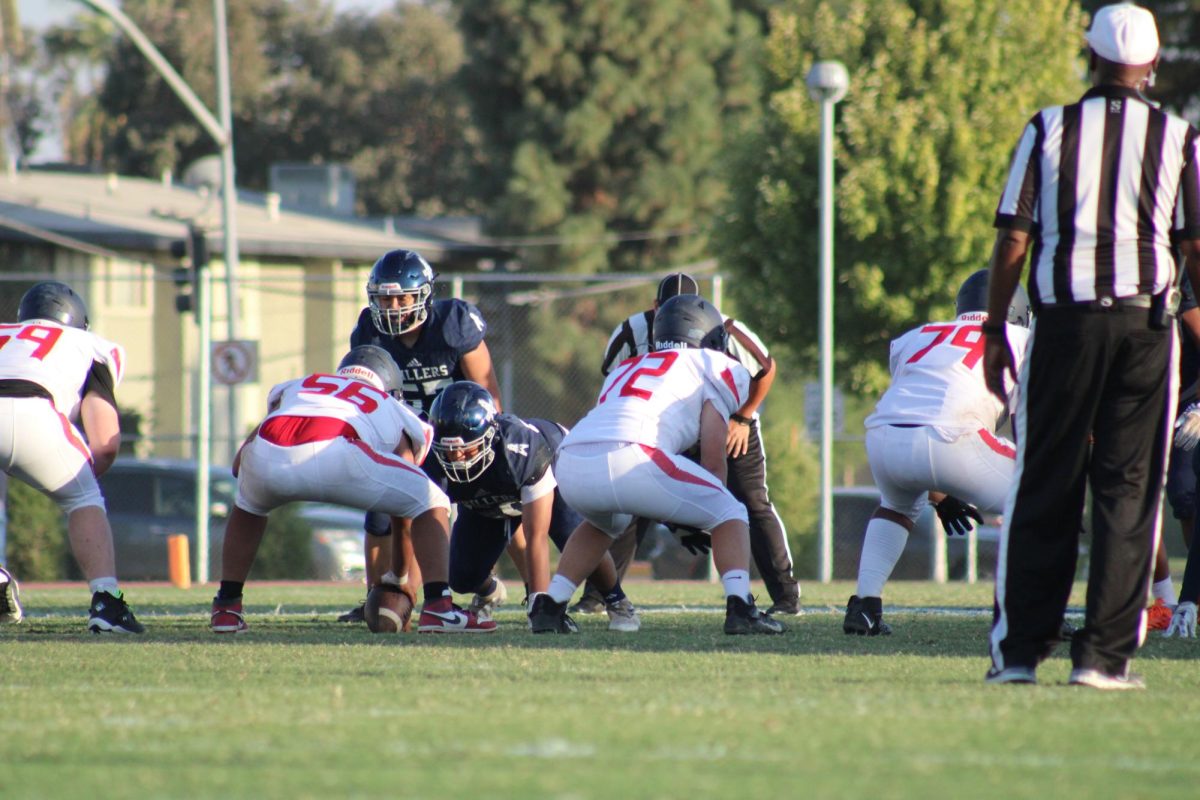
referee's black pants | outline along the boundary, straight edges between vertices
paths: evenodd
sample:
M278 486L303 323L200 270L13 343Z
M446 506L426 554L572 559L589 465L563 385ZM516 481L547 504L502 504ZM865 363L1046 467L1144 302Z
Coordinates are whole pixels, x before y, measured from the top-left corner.
M758 422L757 419L750 421L747 452L735 458L727 458L727 485L732 495L746 506L748 514L749 535L752 558L773 603L796 604L799 600L799 585L793 575L793 565L784 525L769 498L766 476L766 459Z
M1086 485L1092 489L1092 539L1085 625L1071 640L1073 666L1122 675L1138 646L1160 515L1171 408L1174 398L1173 331L1151 329L1148 309L1121 307L1105 311L1076 306L1043 310L1036 319L1020 381L1015 489L1007 505L997 572L996 611L990 642L995 667L1034 666L1048 654L1057 640L1075 572Z

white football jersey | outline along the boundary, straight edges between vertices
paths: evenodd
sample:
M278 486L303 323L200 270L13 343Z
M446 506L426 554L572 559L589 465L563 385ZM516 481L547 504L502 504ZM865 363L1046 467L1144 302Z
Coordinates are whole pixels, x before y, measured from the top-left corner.
M274 408L276 401L280 404L266 418L279 416L326 417L344 420L353 427L361 440L377 452L392 453L400 443L402 435L407 433L414 449L417 463L423 462L432 440L432 428L421 420L412 410L386 392L362 381L337 375L319 373L275 385L268 394L268 406Z
M44 387L52 397L55 408L70 419L76 420L84 386L93 364L98 364L110 374L114 389L123 377L125 354L122 347L91 332L46 320L31 320L0 325L0 379L14 379L30 381Z
M620 364L605 380L596 406L565 437L561 446L599 442L623 442L644 444L671 453L682 453L698 442L701 410L705 401L712 401L715 407L726 419L744 403L748 395L750 376L746 369L725 354L706 349L679 349L648 353Z
M983 372L984 338L981 326L987 315L980 312L967 312L951 322L927 324L911 330L892 342L890 354L891 385L864 424L868 429L888 424L926 425L954 434L983 428L991 432L1007 409L986 387ZM1024 357L1029 334L1028 328L1006 324L1008 341L1018 373Z

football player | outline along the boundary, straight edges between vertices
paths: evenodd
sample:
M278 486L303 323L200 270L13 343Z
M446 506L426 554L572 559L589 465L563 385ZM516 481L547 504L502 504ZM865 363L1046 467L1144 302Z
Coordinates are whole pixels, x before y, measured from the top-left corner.
M475 593L470 608L490 620L493 609L507 598L504 584L491 573L516 528L525 530L527 593L545 592L549 584L549 541L553 541L561 552L580 518L563 500L555 482L551 461L566 429L551 421L497 413L489 391L472 381L458 381L443 389L430 409L434 456L426 470L458 507L450 542L450 587L457 593ZM602 587L610 630L636 632L640 626L639 616L618 582L612 559L605 553L595 579Z
M713 557L727 597L724 631L730 634L778 634L786 630L780 622L758 611L750 594L749 562L750 550L746 508L725 487L728 418L746 403L751 378L746 369L725 354L727 332L720 311L696 295L677 295L660 306L652 327L653 352L626 361L605 380L596 406L562 439L554 469L563 499L585 518L570 536L547 592L532 595L528 616L534 633L573 633L578 631L566 608L577 587L597 567L614 539L626 530L635 516L710 532ZM681 455L699 442L700 464Z
M773 603L766 613L788 615L800 615L800 587L793 574L793 564L785 527L769 497L766 476L766 458L759 427L759 410L776 378L776 363L759 337L740 321L726 318L725 325L728 333L726 353L744 366L751 374L750 392L729 419L726 445L728 488L738 500L746 505L749 516L751 554ZM650 334L657 309L669 298L681 294L698 295L699 287L696 279L685 273L673 273L660 280L653 308L633 315L615 329L611 335L601 367L602 373L607 376L623 361L650 351ZM613 554L622 577L636 549L635 528L639 538L645 534L646 522L639 520L614 545ZM597 595L590 582L575 610L586 613L598 608Z
M247 630L241 606L244 586L272 510L291 501L304 500L337 503L411 520L411 546L422 567L424 602L418 624L418 632L472 633L494 631L495 622L479 620L474 613L453 606L448 581L449 500L419 467L428 453L432 432L413 411L396 399L402 377L389 353L373 345L360 345L349 350L334 374L314 374L274 386L268 397L268 415L250 435L234 458L233 470L238 479L237 495L227 525L222 555L222 581L212 606L211 629L217 633L237 633ZM398 587L406 584L410 565L404 548L395 548L389 570L380 580Z
M36 284L20 298L17 323L0 325L0 462L5 472L28 483L50 497L67 516L69 543L93 594L87 627L95 633L141 633L145 630L129 608L118 585L112 536L105 503L96 479L111 466L119 450L120 434L115 389L123 375L125 359L123 348L88 331L87 308L82 298L63 282L49 281ZM18 622L23 616L15 579L5 571L2 621Z
M981 326L986 319L988 270L980 270L967 277L957 295L955 320L921 325L893 341L890 350L891 385L865 422L867 457L882 500L867 525L860 560L856 593L849 600L843 625L844 633L875 636L892 633L882 617L882 590L902 553L915 522L927 503L932 502L948 533L967 533L972 527L971 519L982 521L978 508L997 514L1003 510L1015 467L1015 450L1011 442L996 435L996 428L1015 406L1006 407L987 390L982 373L983 336ZM1017 369L1021 363L1029 334L1030 306L1023 288L1018 286L1007 318L1007 335Z
M402 399L424 419L437 393L455 380L471 380L487 388L499 410L499 390L485 337L488 327L476 306L459 299L433 299L435 274L429 263L413 250L398 249L386 253L375 262L366 285L368 304L360 314L350 340L351 347L367 344L381 347L392 356L401 374ZM391 524L385 515L368 514L364 525L367 588L379 580L389 562L393 538L407 548L408 524L400 522L396 537L391 536ZM345 622L362 622L362 604L338 618ZM510 548L514 561L523 562L522 539L517 536Z

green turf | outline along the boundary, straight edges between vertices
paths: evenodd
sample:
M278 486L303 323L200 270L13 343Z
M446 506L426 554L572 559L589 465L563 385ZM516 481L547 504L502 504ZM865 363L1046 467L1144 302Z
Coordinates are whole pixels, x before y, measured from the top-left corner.
M896 634L888 638L845 637L839 623L850 584L804 585L805 614L785 637L728 638L720 632L719 589L711 585L634 583L629 594L647 610L639 635L609 633L601 617L583 617L578 637L532 637L514 608L499 614L500 632L486 636L374 636L333 619L362 596L355 586L250 584L247 592L250 633L217 638L206 630L210 590L127 585L127 596L150 632L142 638L94 637L83 631L84 588L25 588L27 622L0 628L0 700L4 737L0 753L0 797L164 797L627 798L1192 797L1200 772L1191 749L1192 726L1200 711L1195 642L1152 638L1136 662L1151 688L1142 693L1104 693L1064 686L1070 663L1060 654L1042 666L1039 687L985 687L987 617L908 612L904 607L985 607L990 587L895 582L885 598Z

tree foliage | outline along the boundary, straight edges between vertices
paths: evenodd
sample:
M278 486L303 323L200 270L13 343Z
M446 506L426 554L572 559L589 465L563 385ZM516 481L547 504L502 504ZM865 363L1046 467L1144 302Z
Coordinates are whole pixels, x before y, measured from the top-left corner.
M819 107L807 95L804 79L814 60L842 60L850 74L850 94L836 107L835 230L836 375L855 390L878 391L886 384L887 342L919 322L951 314L956 287L967 274L986 265L994 235L990 224L1011 151L1027 119L1041 106L1075 100L1085 88L1081 56L1083 14L1072 0L788 0L773 12L767 51L769 103L762 126L739 142L730 156L731 198L718 220L717 249L724 267L743 276L730 289L766 338L789 346L805 365L815 364L817 346Z
M264 190L272 162L349 163L359 182L360 212L438 214L472 208L466 181L476 159L466 103L454 80L463 58L461 41L445 10L436 4L405 3L374 15L334 14L330 0L245 0L228 5L228 21L236 163L239 185ZM83 145L72 153L126 174L156 176L166 169L177 170L217 150L214 142L129 40L119 36L106 46L90 50L81 15L77 24L53 32L63 51L102 59L105 77L92 105L81 105L71 139ZM126 0L122 7L213 112L217 108L211 0Z
M613 0L603 3L554 0L454 0L470 57L463 72L486 150L486 170L481 174L480 192L489 207L496 232L549 235L564 241L558 246L523 253L526 264L582 272L671 266L705 253L705 237L694 235L643 240L624 246L602 242L603 234L642 231L694 231L702 227L725 190L716 162L731 133L756 112L758 91L753 53L761 36L760 21L728 0Z

